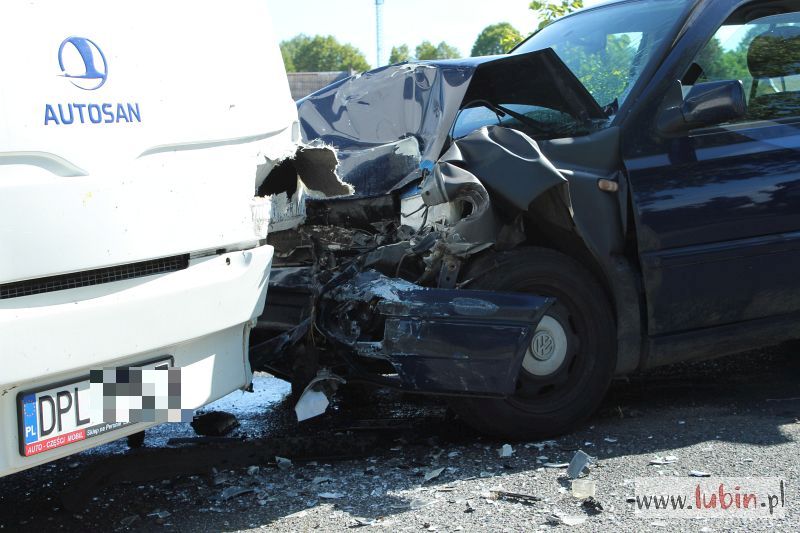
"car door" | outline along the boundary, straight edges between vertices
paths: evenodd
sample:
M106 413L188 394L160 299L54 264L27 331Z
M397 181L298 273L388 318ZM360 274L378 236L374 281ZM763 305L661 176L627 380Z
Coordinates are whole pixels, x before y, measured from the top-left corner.
M647 304L648 331L654 337L697 331L789 316L800 311L800 112L800 10L796 2L704 3L705 11L696 16L663 64L646 100L626 123L623 150L630 183ZM670 137L657 133L658 113L670 84L680 79L687 85L698 82L733 79L743 80L749 103L747 116L735 121Z

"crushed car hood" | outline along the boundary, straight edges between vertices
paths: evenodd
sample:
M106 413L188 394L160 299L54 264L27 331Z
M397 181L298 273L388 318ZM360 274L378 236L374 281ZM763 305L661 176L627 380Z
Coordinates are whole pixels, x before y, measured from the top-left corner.
M358 197L384 194L419 177L421 168L430 167L440 157L450 141L450 133L461 109L478 99L497 103L510 102L540 106L565 112L586 120L606 118L603 111L585 88L550 48L525 54L399 64L355 76L329 86L297 103L304 142L321 141L337 150L340 163L338 173L344 181L354 186Z

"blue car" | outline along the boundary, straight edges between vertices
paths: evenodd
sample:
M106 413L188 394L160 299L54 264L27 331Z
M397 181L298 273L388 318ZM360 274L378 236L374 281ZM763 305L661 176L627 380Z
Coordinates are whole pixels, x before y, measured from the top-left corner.
M302 159L284 161L267 180L261 194L282 196L296 216L269 237L276 251L269 302L251 352L251 363L294 382L300 419L321 414L329 396L343 383L364 382L416 393L446 396L462 420L485 433L527 440L566 433L586 420L600 404L613 377L672 363L731 354L800 337L800 2L792 0L630 0L613 2L569 15L538 31L509 55L394 65L340 81L298 102L303 139L310 150L329 150L336 158L335 174L355 191L345 196L314 194L314 173Z

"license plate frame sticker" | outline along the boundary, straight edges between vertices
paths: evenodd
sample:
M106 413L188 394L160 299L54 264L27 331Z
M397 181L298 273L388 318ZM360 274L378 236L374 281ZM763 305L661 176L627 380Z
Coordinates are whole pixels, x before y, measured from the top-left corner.
M17 396L19 452L22 457L31 457L103 435L132 425L124 422L110 423L92 419L98 415L92 412L90 404L90 375L19 392ZM170 356L164 356L122 368L139 368L143 369L170 368L174 367L174 358Z

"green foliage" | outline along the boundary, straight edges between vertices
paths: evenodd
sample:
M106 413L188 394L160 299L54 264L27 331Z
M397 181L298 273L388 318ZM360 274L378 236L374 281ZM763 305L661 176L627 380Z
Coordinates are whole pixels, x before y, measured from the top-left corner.
M460 52L454 47L443 41L438 46L434 46L430 41L425 41L416 47L416 58L419 60L455 59L461 57Z
M713 81L737 79L742 80L750 80L750 74L747 61L749 47L755 37L767 30L764 26L754 26L743 37L736 48L725 51L718 37L712 39L698 56L695 62L702 68L703 73L698 81Z
M349 70L360 71L370 70L370 66L365 57L359 50L349 44L341 44L332 36L318 36L311 37L301 34L289 40L282 42L280 46L287 72L314 72L345 71Z
M606 36L605 46L599 49L593 49L575 44L568 46L559 46L556 51L565 63L592 95L599 104L603 106L610 104L616 99L623 95L628 86L639 42L633 42L630 36L626 34Z
M390 64L400 63L408 61L410 58L410 51L408 45L403 44L402 46L392 48L389 60Z
M496 23L485 28L478 37L472 49L471 55L474 57L478 56L497 55L507 53L523 39L522 34L508 22Z
M584 6L583 0L556 0L555 2L548 0L535 0L530 3L530 9L536 12L539 16L540 20L539 29L543 28L555 20Z

